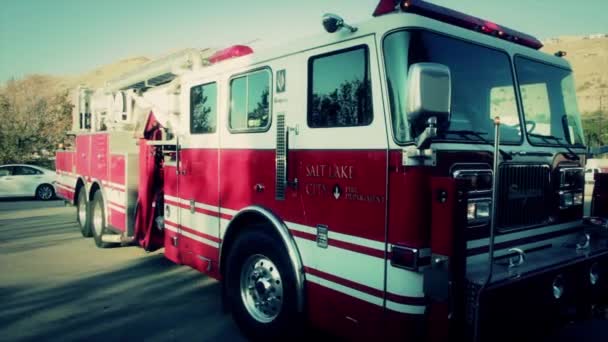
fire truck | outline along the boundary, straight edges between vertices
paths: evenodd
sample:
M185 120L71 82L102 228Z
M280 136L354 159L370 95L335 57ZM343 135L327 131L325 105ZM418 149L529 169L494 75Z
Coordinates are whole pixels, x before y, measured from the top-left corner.
M583 217L585 148L571 68L562 53L548 54L539 51L543 44L534 37L494 23L420 0L381 0L370 21L352 26L335 14L323 16L324 34L260 52L243 45L216 50L185 50L147 64L97 89L78 88L74 95L74 149L57 152L58 194L76 206L76 219L84 237L93 237L98 248L135 243L147 250L163 248L165 257L222 281L224 304L248 338L262 339L297 336L304 326L312 326L347 339L398 338L413 341L494 341L542 336L570 321L588 319L604 309L608 293L608 224L604 217Z

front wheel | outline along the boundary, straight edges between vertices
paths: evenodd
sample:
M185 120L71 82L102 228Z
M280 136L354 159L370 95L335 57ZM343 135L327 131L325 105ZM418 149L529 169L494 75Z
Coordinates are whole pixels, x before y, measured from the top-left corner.
M36 198L40 200L44 200L45 201L50 200L55 196L55 192L53 187L51 185L47 184L42 184L37 188L36 193Z
M228 256L225 282L225 287L227 302L237 324L246 335L255 340L271 340L296 337L301 326L296 304L297 299L295 276L286 251L280 240L260 230L255 230L242 233L234 243Z
M77 196L76 211L76 216L77 220L82 236L87 238L92 236L90 224L90 217L88 207L86 191L83 185L80 189Z

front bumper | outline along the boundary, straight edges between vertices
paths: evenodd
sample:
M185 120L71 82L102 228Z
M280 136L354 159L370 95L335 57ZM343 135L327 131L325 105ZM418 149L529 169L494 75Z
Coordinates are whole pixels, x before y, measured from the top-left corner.
M487 273L487 265L468 265L465 302L466 336L471 340L474 328L476 309L479 310L479 335L481 341L514 341L543 340L556 330L573 321L587 320L596 315L604 315L604 310L608 304L608 228L582 224L579 231L559 238L547 241L540 247L526 252L526 262L516 267L509 266L509 255L495 258L492 280L481 293L479 307L475 306L475 301ZM564 290L561 298L555 298L553 286L557 277ZM582 249L580 240L586 233L590 238L590 244ZM592 265L599 276L594 285L591 281L590 270Z

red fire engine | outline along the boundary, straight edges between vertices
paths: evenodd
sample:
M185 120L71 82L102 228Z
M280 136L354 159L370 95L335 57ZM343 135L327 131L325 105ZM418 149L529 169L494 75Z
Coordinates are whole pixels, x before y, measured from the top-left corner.
M540 52L541 42L524 33L422 1L382 0L370 21L353 27L336 15L324 15L322 23L328 33L269 51L254 51L245 45L217 51L185 50L145 65L97 90L81 88L76 91L74 118L75 150L57 152L58 194L76 206L76 218L85 237L93 236L98 247L135 242L147 250L163 248L167 259L187 265L222 281L225 302L242 330L251 338L266 339L296 334L305 323L350 339L390 337L412 340L475 340L493 341L523 336L527 339L576 318L587 318L606 302L608 283L608 227L602 218L583 219L584 143L570 65L563 58Z

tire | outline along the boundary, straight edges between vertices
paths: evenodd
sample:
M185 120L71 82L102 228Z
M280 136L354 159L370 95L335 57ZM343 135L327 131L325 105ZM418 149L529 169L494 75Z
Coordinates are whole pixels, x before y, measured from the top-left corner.
M224 288L226 301L235 321L245 335L253 340L272 340L297 338L301 329L301 320L297 311L297 298L295 276L286 251L280 240L260 230L245 231L241 236L237 237L228 255Z
M95 192L91 206L91 222L90 227L95 243L95 245L100 248L107 248L112 246L112 243L107 243L102 241L102 236L108 233L106 225L105 212L105 208L102 194L100 190Z
M90 224L90 218L89 207L88 207L86 191L84 186L82 186L78 193L76 207L76 216L77 220L82 236L86 238L91 237L92 235Z
M47 201L52 199L55 197L55 193L54 189L51 185L47 184L41 184L36 190L35 197L40 200Z

